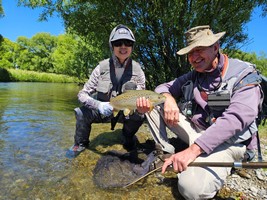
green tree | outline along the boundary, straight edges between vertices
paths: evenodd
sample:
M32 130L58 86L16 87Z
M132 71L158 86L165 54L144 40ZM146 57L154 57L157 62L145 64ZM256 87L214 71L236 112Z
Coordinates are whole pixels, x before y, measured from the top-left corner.
M30 39L27 38L23 36L19 36L21 37L18 37L16 43L17 41L18 46L16 50L16 54L18 55L16 58L16 62L19 66L21 69L26 70L35 70L37 71L36 65L34 62L33 57L34 59L34 54L30 49L29 47L31 46L30 43Z
M75 60L74 52L77 47L77 41L70 35L59 35L57 41L57 47L53 53L52 56L53 63L54 67L54 71L55 73L64 74L73 75L73 68L72 68L74 60Z
M83 80L88 77L92 70L96 65L104 56L99 46L96 46L92 40L90 44L76 35L70 34L59 35L58 37L45 33L38 33L31 38L27 38L22 36L18 37L16 42L11 42L10 40L3 38L0 47L0 67L9 68L19 66L20 69L44 72L50 72L75 76Z
M0 47L2 43L4 41L4 37L0 34Z
M2 0L0 0L0 18L4 16L4 10L2 4Z
M74 63L75 73L76 71L76 76L80 78L89 78L89 76L100 60L104 60L103 59L108 57L110 52L105 51L101 50L103 49L102 42L99 42L92 36L89 43L89 41L87 41L87 38L81 38L77 37L78 41L78 47L75 52L75 56L76 58ZM108 46L107 42L104 46Z
M28 69L36 71L45 72L55 72L54 69L52 57L53 52L56 48L56 42L57 38L56 36L52 36L48 33L38 33L35 35L30 39L29 39L25 37L20 37L16 40L20 47L18 51L20 52L19 59L18 57L19 62L23 69Z
M58 37L56 50L53 53L52 57L55 70L56 73L60 73L78 77L82 79L88 77L97 62L101 59L103 59L103 55L100 50L100 47L93 46L93 42L90 44L87 43L79 37L72 34L65 34Z
M161 0L152 0L148 1L134 0L78 0L66 1L58 0L54 1L44 0L19 0L22 4L33 8L40 7L44 8L44 12L41 16L41 19L45 19L55 11L64 19L64 23L68 32L74 33L80 36L90 43L92 37L102 48L103 52L108 53L108 48L103 44L107 44L110 31L116 25L122 23L127 25L134 31L137 41L134 57L143 64L147 78L149 79L148 88L152 88L159 83L167 81L190 70L190 66L187 60L186 56L177 56L176 51L185 46L185 42L183 34L189 27L200 25L209 24L215 32L223 31L227 31L227 33L221 42L223 48L234 49L237 45L246 41L247 37L245 30L245 24L250 21L251 14L254 8L260 5L263 9L263 14L266 14L267 3L266 0L250 0L246 1L240 0L186 0L188 1L180 0L171 1Z
M257 56L256 53L246 53L239 50L231 50L233 51L228 51L229 56L235 58L255 64L257 68L263 75L267 76L267 58L265 54L264 54L261 56Z
M16 54L17 44L9 40L9 39L4 38L1 40L0 49L0 68L10 68L15 67L16 63Z

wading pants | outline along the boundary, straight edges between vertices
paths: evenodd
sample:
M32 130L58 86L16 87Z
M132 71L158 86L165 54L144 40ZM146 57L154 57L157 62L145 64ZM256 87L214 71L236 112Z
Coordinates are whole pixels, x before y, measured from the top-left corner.
M103 117L99 112L97 109L89 108L82 106L82 107L74 109L75 113L76 121L76 128L75 132L74 139L76 145L81 144L85 146L89 145L89 138L91 130L92 123L105 123L110 122L110 121L112 117ZM123 115L121 120L119 121L123 123L123 127L122 132L125 137L129 137L129 138L133 137L138 130L139 128L142 124L144 120L145 119L136 114L133 114L126 119Z
M219 189L221 189L227 176L230 174L231 168L221 167L210 167L189 167L183 172L178 174L178 189L181 195L186 199L209 199L214 197ZM163 107L158 106L150 112L146 116L150 129L153 138L159 147L161 145L162 150L169 153L174 153L175 151L174 147L168 142L168 137L166 129L166 125L163 119ZM204 154L198 157L195 161L200 162L228 162L241 161L243 158L246 150L246 146L238 143L236 144L223 143L215 149L210 155ZM175 126L168 128L179 138L190 145L205 131L198 129L191 124L186 118L186 117L181 114L179 116L179 123Z

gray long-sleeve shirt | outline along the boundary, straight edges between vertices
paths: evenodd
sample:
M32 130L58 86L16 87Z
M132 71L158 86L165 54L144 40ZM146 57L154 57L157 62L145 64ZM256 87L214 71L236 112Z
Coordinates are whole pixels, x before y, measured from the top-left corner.
M85 84L82 90L79 91L78 96L78 100L84 105L88 107L97 108L100 102L100 101L97 100L91 97L91 95L95 93L97 88L100 76L100 65L97 65L95 69L92 72L89 79ZM113 55L114 64L116 72L116 76L121 76L116 78L119 79L120 79L124 70L121 69L124 69L126 65L128 60L127 59L123 65L120 65L116 57L114 56ZM143 71L141 71L141 72L135 81L136 81L137 88L135 89L140 90L141 90L145 89L145 75Z
M254 121L258 114L258 108L260 101L261 94L259 87L251 86L246 86L234 92L230 100L230 104L228 108L223 112L222 116L217 118L215 123L209 125L206 121L208 115L207 112L207 103L201 96L200 92L195 83L194 88L194 96L195 100L199 106L191 120L195 125L200 127L204 129L205 133L200 136L195 142L197 144L207 153L210 153L218 146L246 128ZM169 93L175 98L179 99L182 94L181 87L187 80L192 79L192 72L190 72L170 82L159 85L155 90L156 92L161 93ZM215 70L211 72L207 72L202 74L199 78L198 83L204 88L208 89L212 89L219 83L220 79L220 71L224 65L225 59L221 53L219 63L217 67L220 70Z

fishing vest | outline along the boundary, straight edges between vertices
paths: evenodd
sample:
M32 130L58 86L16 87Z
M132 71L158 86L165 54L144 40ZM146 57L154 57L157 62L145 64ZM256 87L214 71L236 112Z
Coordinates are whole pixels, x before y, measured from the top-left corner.
M226 70L222 77L222 82L219 88L215 91L210 92L207 96L208 113L208 117L205 121L210 124L210 125L214 123L218 117L222 116L222 114L230 104L230 100L234 92L239 89L245 86L250 85L260 85L261 81L261 77L253 64L236 59L229 59L225 56L226 60L224 61L227 62L224 67L227 67L222 70ZM193 90L196 85L196 81L197 75L194 70L192 76L192 80L185 83L182 87L184 97L182 99L181 103L179 103L179 107L181 111L186 117L190 118L194 115L194 111L198 105L196 103L194 100ZM240 138L244 141L250 138L252 134L257 132L257 128L256 119L250 126L246 128L241 132L237 134L237 136L230 139L233 143Z
M141 65L130 58L125 68L121 78L118 82L117 80L115 71L115 67L112 58L109 59L105 59L99 63L100 67L100 75L97 87L96 89L97 93L97 100L103 101L107 102L108 101L112 98L123 92L125 88L134 89L136 89L139 78L142 73Z
M208 98L207 101L210 112L210 124L212 124L216 119L216 118L220 117L225 110L230 104L230 100L233 93L237 90L245 86L250 85L259 85L261 81L261 77L256 69L255 65L254 65L250 63L241 61L237 59L230 59L232 58L228 59L228 63L225 74L222 77L222 83L220 87L215 91L208 94Z

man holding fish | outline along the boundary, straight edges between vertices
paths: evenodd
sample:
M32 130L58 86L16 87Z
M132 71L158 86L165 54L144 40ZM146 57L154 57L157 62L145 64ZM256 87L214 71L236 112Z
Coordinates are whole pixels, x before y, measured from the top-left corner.
M98 66L93 71L90 76L90 78L85 84L82 90L78 94L78 100L81 102L82 106L78 108L75 108L76 124L76 129L74 139L74 144L67 152L66 157L77 157L89 144L89 139L92 123L103 123L111 121L114 117L112 104L109 103L110 100L123 92L127 90L145 90L145 76L140 64L130 58L133 48L135 42L135 38L131 30L126 26L122 25L118 25L111 32L109 40L109 45L112 53L111 57L100 62ZM138 113L134 113L128 116L121 115L123 125L122 132L124 141L123 144L125 149L132 150L136 148L136 139L135 134L144 121L144 115L139 115Z
M155 90L158 93L163 94L166 98L164 105L158 106L150 112L150 101L144 97L138 99L137 104L137 109L139 113L146 113L146 117L148 121L152 136L157 144L163 151L172 154L165 161L162 168L162 173L165 172L168 166L172 166L175 172L179 172L178 177L178 189L181 195L186 199L209 199L214 197L218 190L222 188L227 176L230 174L231 167L187 167L192 161L203 162L240 162L246 154L248 148L252 148L254 139L256 138L257 128L255 121L257 117L262 97L257 75L252 64L235 59L228 58L227 55L220 53L219 39L226 33L224 32L214 34L208 25L202 26L195 27L187 31L185 35L188 46L178 51L178 55L187 55L188 60L194 69L188 73L181 76L170 82L159 85ZM166 126L181 139L188 144L188 148L177 153L171 143L170 145L167 135ZM251 84L245 81L255 80L255 83ZM176 104L178 99L181 104Z

